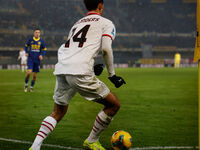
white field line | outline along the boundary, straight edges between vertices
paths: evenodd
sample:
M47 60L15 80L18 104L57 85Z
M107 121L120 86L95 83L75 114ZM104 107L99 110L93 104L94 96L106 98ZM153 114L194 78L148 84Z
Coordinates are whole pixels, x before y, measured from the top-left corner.
M192 149L190 150L198 149L198 146L153 146L149 147L137 147L129 149L131 150L162 150L177 149ZM83 150L80 148L67 147L59 145L47 144L42 144L42 146L47 147L52 147L60 149L76 150ZM27 144L31 145L33 143L29 141L24 141L12 139L1 138L0 136L0 141L3 141L17 143Z
M42 144L42 146L48 147L52 147L61 149L76 150L82 150L79 148L66 147L59 145L46 144ZM0 141L4 141L16 143L29 144L31 145L33 143L29 141L24 141L12 139L0 138Z
M191 150L198 149L198 146L153 146L149 147L139 147L129 149L131 150L162 150L177 149L190 149Z

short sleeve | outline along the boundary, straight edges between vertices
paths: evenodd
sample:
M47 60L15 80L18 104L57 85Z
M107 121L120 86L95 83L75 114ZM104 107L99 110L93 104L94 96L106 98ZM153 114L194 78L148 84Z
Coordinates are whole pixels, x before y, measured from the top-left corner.
M113 41L115 39L116 33L116 29L114 25L111 21L106 21L106 22L103 28L103 32L102 36L107 36L111 38Z

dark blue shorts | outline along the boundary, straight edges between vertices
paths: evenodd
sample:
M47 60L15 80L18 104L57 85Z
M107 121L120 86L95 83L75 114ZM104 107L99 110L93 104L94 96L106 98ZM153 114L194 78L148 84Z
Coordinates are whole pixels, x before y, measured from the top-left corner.
M27 63L28 69L29 71L29 69L33 71L31 72L39 72L40 70L40 62L38 61L34 62L32 59L28 59Z

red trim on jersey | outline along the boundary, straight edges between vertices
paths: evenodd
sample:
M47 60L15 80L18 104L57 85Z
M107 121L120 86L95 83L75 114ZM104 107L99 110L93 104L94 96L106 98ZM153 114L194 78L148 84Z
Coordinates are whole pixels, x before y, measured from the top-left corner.
M104 34L101 36L107 36L111 38L111 40L113 40L112 36L108 34Z
M87 15L87 16L90 15L101 15L99 13L93 12L89 12Z

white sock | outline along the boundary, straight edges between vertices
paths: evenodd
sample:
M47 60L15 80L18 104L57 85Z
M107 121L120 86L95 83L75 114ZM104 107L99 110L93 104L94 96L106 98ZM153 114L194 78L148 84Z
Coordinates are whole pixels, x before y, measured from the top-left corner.
M98 140L99 140L100 135L103 130L107 128L109 124L112 120L112 117L107 115L108 114L105 114L103 110L101 111L100 111L96 118L96 120L95 120L93 128L88 138L87 139L89 143L92 143L97 141Z
M24 68L25 70L24 66L21 66L22 72L24 72Z
M35 139L31 147L34 150L40 150L40 148L42 144L42 143L47 136L52 132L55 127L57 123L57 122L53 117L49 116L47 116L42 122L41 126Z

